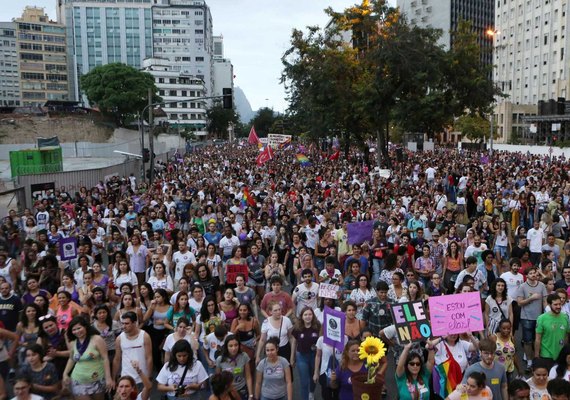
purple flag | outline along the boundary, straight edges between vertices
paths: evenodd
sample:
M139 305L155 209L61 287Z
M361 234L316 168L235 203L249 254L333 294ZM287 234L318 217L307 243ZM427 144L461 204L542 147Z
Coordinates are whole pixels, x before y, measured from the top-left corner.
M324 310L323 325L323 342L342 352L345 342L344 338L345 334L345 315L342 311L338 311L325 306Z
M372 242L374 221L370 220L368 221L349 223L347 226L348 241L349 245L357 244L361 244L367 241L371 243Z
M64 238L59 240L59 249L61 260L65 261L73 259L77 257L77 240L74 236L69 238Z

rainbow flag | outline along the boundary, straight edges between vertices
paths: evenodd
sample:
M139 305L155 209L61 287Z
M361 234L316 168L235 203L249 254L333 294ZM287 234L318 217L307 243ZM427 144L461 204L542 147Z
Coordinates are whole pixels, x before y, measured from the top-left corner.
M310 160L303 154L299 153L295 155L298 162L299 162L301 166L310 166L311 164Z
M256 206L256 202L252 195L250 193L248 188L246 186L243 191L243 196L241 202L242 207L251 206L255 207Z
M443 398L447 398L448 395L454 391L457 385L461 383L462 377L462 373L461 368L449 350L447 348L448 359L441 364L434 366L432 375L434 392Z

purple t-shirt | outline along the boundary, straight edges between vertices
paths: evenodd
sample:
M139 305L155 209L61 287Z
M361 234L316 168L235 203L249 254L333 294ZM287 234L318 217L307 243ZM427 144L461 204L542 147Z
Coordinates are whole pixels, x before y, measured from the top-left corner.
M351 379L352 375L355 373L349 369L341 369L339 364L336 370L337 381L339 385L339 400L353 400L352 382ZM366 372L365 364L363 364L359 372Z
M39 295L41 295L47 298L48 297L48 293L46 290L42 289L40 289L38 295L36 295L35 296L29 293L24 294L22 297L24 304L30 304L34 303L36 297Z

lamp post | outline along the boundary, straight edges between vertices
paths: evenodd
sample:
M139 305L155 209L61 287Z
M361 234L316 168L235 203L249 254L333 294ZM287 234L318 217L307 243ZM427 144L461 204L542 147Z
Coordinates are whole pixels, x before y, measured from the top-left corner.
M492 157L493 152L494 130L494 111L495 101L493 100L490 118L490 134L489 143L490 147L489 152ZM494 42L495 38L500 32L499 30L491 28L490 28L486 30L486 35L490 38L491 42L492 56L494 52Z

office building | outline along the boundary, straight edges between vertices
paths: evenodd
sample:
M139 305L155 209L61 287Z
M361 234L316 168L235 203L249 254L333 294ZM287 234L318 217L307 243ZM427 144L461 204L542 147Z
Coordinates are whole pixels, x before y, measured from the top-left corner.
M13 22L0 22L0 107L12 107L20 105L18 59L16 37L16 24Z
M65 24L67 28L68 52L70 68L70 85L72 89L72 96L75 101L80 99L79 77L97 66L118 62L126 64L136 68L142 68L144 59L152 56L152 5L157 0L58 0L58 21Z
M49 100L68 100L68 74L66 52L66 30L64 26L49 19L43 8L26 7L21 17L14 20L16 31L16 43L17 47L21 105L26 106L42 106Z

